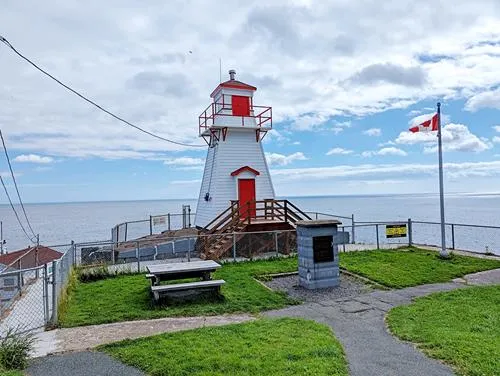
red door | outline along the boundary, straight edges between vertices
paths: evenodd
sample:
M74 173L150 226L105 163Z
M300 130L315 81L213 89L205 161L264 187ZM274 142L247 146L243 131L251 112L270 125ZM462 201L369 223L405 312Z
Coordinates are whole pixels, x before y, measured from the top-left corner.
M249 97L232 95L232 114L235 116L249 116L250 114L250 110Z
M255 187L255 179L238 179L238 193L240 209L240 216L243 220L250 216L251 218L256 216L256 206L255 202L256 198Z

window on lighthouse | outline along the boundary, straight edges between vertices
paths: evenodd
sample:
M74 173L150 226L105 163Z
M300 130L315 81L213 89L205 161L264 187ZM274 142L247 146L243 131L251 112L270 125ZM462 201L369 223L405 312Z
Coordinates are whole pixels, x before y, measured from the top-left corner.
M249 97L243 96L239 96L233 95L231 99L232 101L232 115L235 116L250 116L250 104Z

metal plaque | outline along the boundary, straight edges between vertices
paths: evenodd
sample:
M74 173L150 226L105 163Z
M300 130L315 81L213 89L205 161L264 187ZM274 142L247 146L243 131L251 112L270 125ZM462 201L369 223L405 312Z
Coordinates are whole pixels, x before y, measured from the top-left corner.
M332 241L333 243L333 236L323 236L313 237L313 257L315 263L326 262L330 262L334 261L334 255Z

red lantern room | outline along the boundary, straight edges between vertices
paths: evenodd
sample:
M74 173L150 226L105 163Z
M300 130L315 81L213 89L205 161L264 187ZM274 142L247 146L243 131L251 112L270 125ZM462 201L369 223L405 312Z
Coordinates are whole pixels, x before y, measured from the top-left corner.
M199 117L199 135L204 138L208 145L212 145L220 140L225 141L229 128L243 128L255 130L255 140L259 142L272 127L272 108L268 106L257 106L253 104L253 94L257 89L255 87L239 81L235 79L235 70L229 70L230 80L220 83L210 95L213 101Z

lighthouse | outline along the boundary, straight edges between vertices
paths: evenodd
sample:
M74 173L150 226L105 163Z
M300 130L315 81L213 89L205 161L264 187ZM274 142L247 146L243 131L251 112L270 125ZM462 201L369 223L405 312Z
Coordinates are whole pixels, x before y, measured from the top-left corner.
M204 228L233 204L237 204L242 218L255 216L256 202L274 200L275 194L262 144L262 140L268 131L272 129L272 107L254 105L254 94L258 88L235 79L235 70L229 70L229 80L219 84L210 95L212 101L205 111L199 116L199 136L206 141L208 149L196 212L195 225L199 228Z

